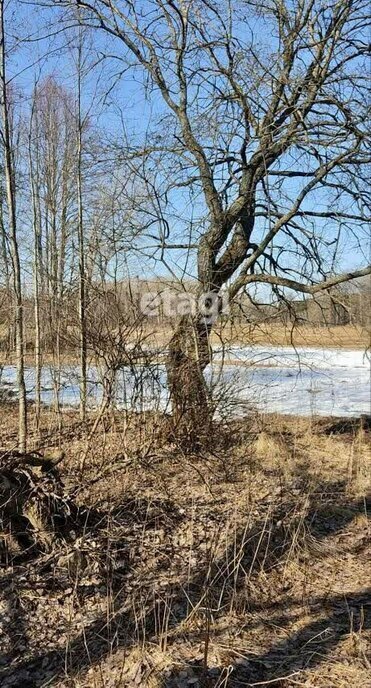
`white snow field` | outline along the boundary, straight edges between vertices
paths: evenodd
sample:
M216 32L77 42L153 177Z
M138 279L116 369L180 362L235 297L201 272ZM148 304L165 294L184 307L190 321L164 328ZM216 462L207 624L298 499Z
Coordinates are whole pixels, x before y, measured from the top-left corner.
M371 412L370 355L360 350L327 349L260 346L234 346L225 351L215 350L213 365L206 371L206 376L230 413L242 414L253 407L263 412L273 412L300 415L353 416ZM166 372L163 364L156 364L147 369L137 368L134 374L125 367L118 375L115 394L117 406L141 410L151 408L169 408L168 396L166 386ZM65 366L60 377L60 403L64 406L74 406L79 402L78 370L76 366ZM96 406L101 400L102 390L97 369L89 368L89 397L91 405ZM53 403L53 369L45 367L42 373L42 401L46 404ZM14 366L4 366L0 380L0 384L9 391L16 393L16 372ZM26 370L26 382L28 397L34 399L35 371L29 366Z
M229 347L227 352L217 351L215 360L224 360L223 371L223 379L233 381L240 400L252 405L262 411L297 415L354 416L371 412L371 402L370 353L361 350L321 349L306 347L241 346Z
M253 346L230 346L225 353L220 349L215 350L214 360L222 360L224 357L226 361L247 362L253 365L276 366L306 366L319 369L338 368L354 368L370 369L371 351L338 349L322 349L311 347L271 346L251 345Z

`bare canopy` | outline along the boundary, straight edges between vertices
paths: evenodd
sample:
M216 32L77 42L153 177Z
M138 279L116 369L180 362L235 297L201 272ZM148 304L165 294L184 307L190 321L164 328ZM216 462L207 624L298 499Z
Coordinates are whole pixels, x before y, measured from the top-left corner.
M216 293L227 288L232 296L253 283L266 283L276 290L288 288L311 294L370 272L367 262L367 224L369 216L365 179L369 157L366 150L367 88L365 61L368 47L365 23L367 4L364 0L262 0L218 0L143 0L134 3L127 0L63 0L53 4L69 8L79 6L80 22L111 37L109 52L124 63L123 74L132 66L154 103L162 102L157 121L154 115L141 146L129 142L124 153L130 161L141 160L146 168L161 160L161 185L154 189L160 206L173 190L188 189L200 209L197 228L189 233L189 245L196 248L199 291ZM190 426L198 418L204 425L207 401L202 372L210 357L207 339L209 326L198 316L182 322L172 341L168 371L177 422L191 414ZM344 251L348 259L338 271ZM164 246L161 231L157 241Z

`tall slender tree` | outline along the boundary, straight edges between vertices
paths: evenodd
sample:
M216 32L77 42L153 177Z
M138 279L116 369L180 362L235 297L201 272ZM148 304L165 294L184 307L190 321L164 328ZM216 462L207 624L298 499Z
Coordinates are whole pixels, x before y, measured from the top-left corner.
M33 248L33 268L34 302L35 348L35 418L37 431L39 431L40 425L41 399L42 356L41 341L41 318L40 299L42 292L41 276L42 274L42 250L41 248L42 238L41 215L39 157L39 145L33 141L33 137L37 138L38 134L37 86L35 83L31 108L28 136L29 173L32 203Z
M77 87L77 183L78 233L79 287L79 313L80 335L80 416L82 421L85 421L87 398L87 345L86 322L86 279L85 256L84 218L83 195L82 161L83 147L84 118L82 112L82 86L83 64L83 33L81 25L79 21L77 41L77 56L76 65Z
M53 359L53 375L55 407L60 420L60 383L61 353L63 341L63 301L67 286L67 273L71 272L74 235L73 230L76 224L76 175L77 165L76 120L75 103L72 94L62 87L55 78L49 76L39 81L34 90L32 112L33 125L29 142L32 171L34 179L30 190L34 192L39 236L38 241L38 259L40 291L48 312L48 327L44 326L44 334L48 334L49 346Z
M8 218L8 229L12 265L15 302L15 326L16 344L17 378L19 406L18 446L20 451L25 452L27 440L27 414L26 391L24 372L24 330L22 284L16 208L16 190L14 161L10 123L10 119L7 76L5 19L5 9L4 0L0 0L0 103L2 123L2 130L1 135L3 152Z

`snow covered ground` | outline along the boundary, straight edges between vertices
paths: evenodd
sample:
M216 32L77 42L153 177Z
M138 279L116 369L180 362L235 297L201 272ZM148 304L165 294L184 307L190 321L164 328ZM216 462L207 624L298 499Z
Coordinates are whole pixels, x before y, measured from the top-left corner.
M366 352L362 350L330 349L320 349L312 347L301 347L267 346L256 345L252 346L231 346L223 353L222 349L217 349L213 359L248 363L252 365L282 367L282 366L307 367L319 369L339 368L357 368L370 369L370 358L371 352Z
M356 416L371 412L370 375L370 354L360 350L326 349L259 346L244 346L242 347L231 347L225 353L220 350L216 353L215 360L224 361L223 370L223 379L235 386L238 399L254 406L263 411L302 415Z
M223 403L234 413L243 413L252 406L264 412L276 412L288 414L308 415L358 416L362 413L370 413L371 408L370 385L370 358L365 352L356 350L277 347L263 346L235 346L224 352L216 350L213 365L206 373L207 378L215 387L215 392L223 397ZM121 371L117 381L116 396L118 406L138 409L168 407L168 396L166 388L166 373L163 365L158 364L149 370L138 370L134 377L127 368ZM67 366L62 370L60 398L61 404L68 406L77 405L79 398L77 366ZM53 401L53 370L49 367L44 367L42 377L42 399L47 405ZM97 370L92 367L89 371L89 395L91 404L97 405L101 398L101 387ZM5 365L1 377L1 384L16 392L16 376L14 367ZM33 367L26 368L26 383L29 399L34 398L35 374Z

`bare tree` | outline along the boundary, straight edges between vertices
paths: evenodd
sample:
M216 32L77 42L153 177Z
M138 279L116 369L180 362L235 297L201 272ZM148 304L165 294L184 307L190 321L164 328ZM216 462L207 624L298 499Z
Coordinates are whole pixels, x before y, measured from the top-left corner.
M364 32L366 4L363 0L338 0L331 6L316 0L301 0L297 3L275 0L212 3L207 0L148 0L140 5L124 0L115 3L110 0L67 0L57 5L79 6L82 23L110 35L112 53L144 75L143 85L157 103L160 95L163 105L157 122L152 116L143 147L129 146L125 155L145 163L161 160L172 175L167 191L189 188L203 210L198 221L198 235L189 242L195 245L199 292L217 296L227 289L231 299L249 285L261 283L284 295L286 289L313 294L370 272L369 267L336 274L338 246L356 246L360 263L366 239L367 201L363 186L368 158L365 146L366 88L364 61L368 43ZM208 340L211 324L198 312L182 319L169 346L168 377L176 427L192 443L209 427L210 406L203 373L212 356ZM157 185L155 198L164 199L164 192Z
M34 90L29 139L29 153L31 173L31 190L34 200L33 223L37 222L37 260L37 266L39 277L39 293L47 310L47 322L43 326L44 344L52 354L53 364L53 378L55 406L59 416L61 353L63 334L63 301L71 273L74 233L77 221L76 199L77 141L76 133L77 123L74 99L52 76L39 81Z
M82 114L82 81L83 59L83 38L81 26L79 26L78 33L77 56L76 65L77 87L77 197L78 219L79 293L79 313L80 335L80 417L84 422L86 414L87 392L87 347L86 324L86 283L85 250L84 221L82 166L83 138L83 134L85 127L85 119Z
M40 424L41 400L42 351L41 342L41 319L40 304L42 273L42 237L41 214L40 183L39 160L39 145L32 146L33 134L36 130L36 138L38 129L37 94L37 89L35 86L31 108L28 139L29 173L31 190L32 204L33 246L33 268L34 302L35 350L35 413L36 429L39 430Z
M0 0L0 83L1 87L0 100L2 123L1 137L3 149L9 233L9 240L11 252L15 300L15 324L17 371L17 380L19 400L19 417L18 440L19 451L25 452L27 440L27 416L26 393L24 374L24 338L23 313L22 282L18 238L16 208L16 191L14 161L11 138L6 60L4 2Z
M0 223L1 245L2 286L5 294L6 303L9 307L13 296L11 284L12 280L10 265L11 260L9 254L8 235L6 229L5 213L6 199L5 190L1 179L0 186ZM9 352L14 348L12 328L12 324L13 320L10 307L8 309L8 316L6 319L7 341L6 346Z

